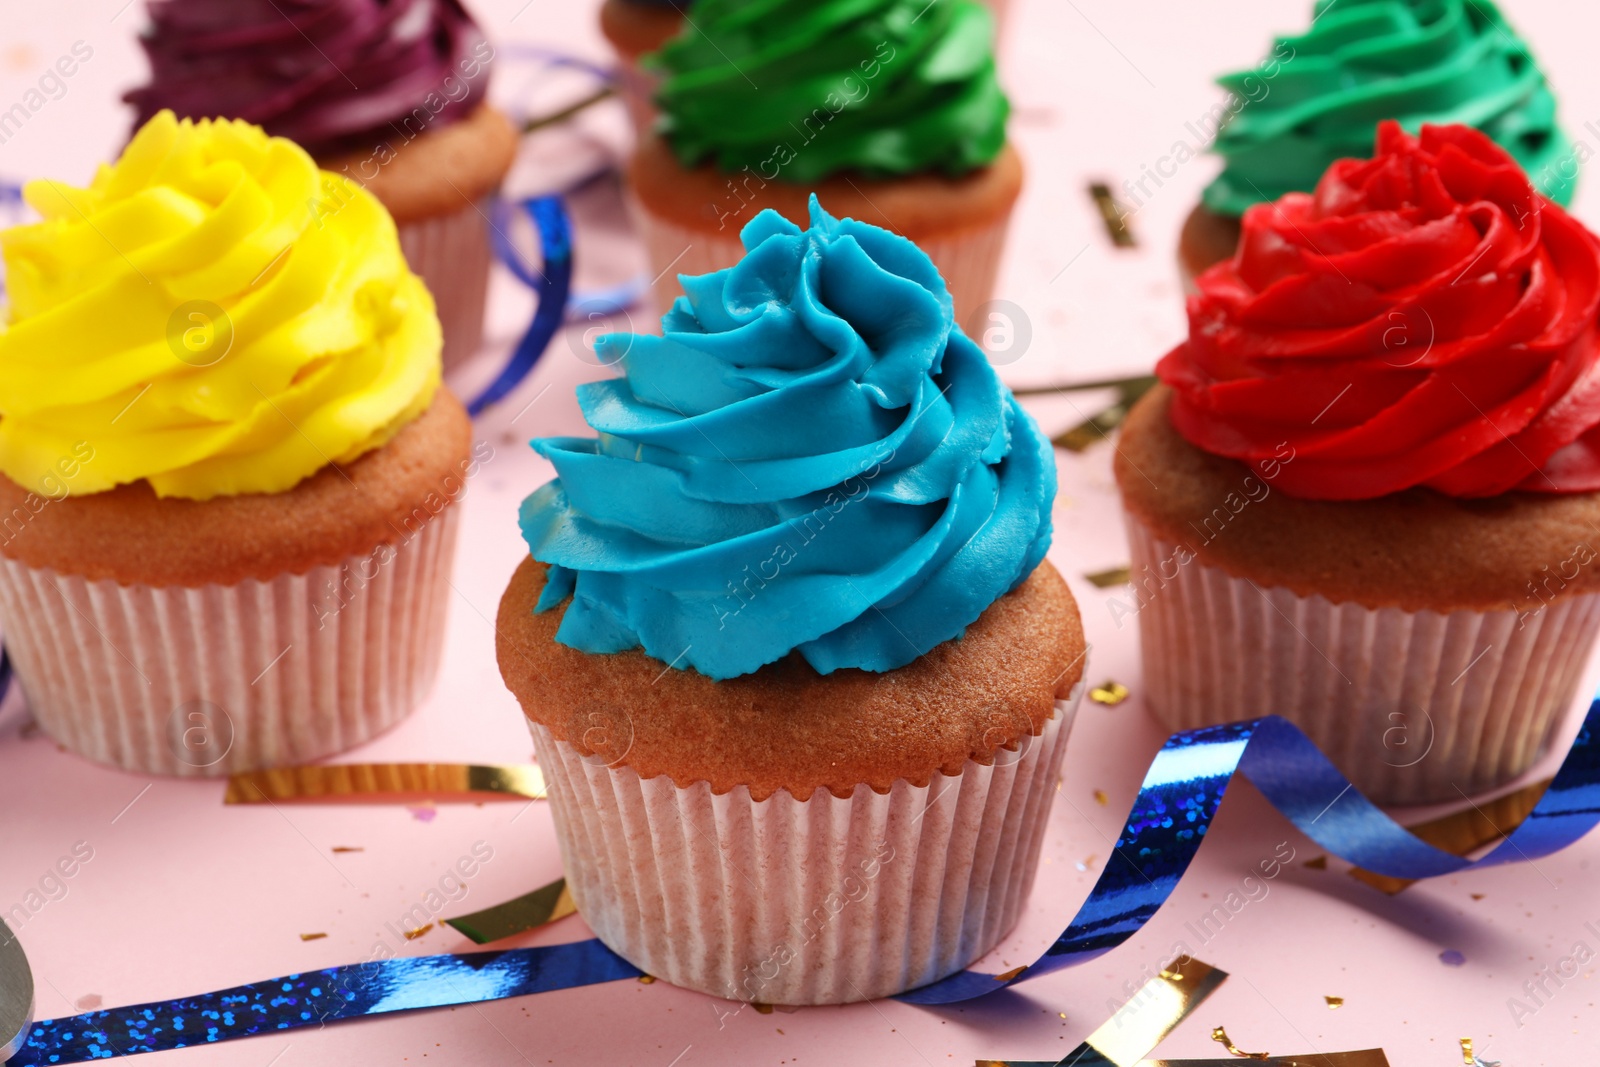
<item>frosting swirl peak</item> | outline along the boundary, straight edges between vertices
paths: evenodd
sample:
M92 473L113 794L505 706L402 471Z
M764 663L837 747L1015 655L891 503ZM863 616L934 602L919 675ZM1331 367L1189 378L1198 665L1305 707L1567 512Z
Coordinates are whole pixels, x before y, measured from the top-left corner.
M1514 160L1484 134L1465 126L1423 127L1419 140L1389 121L1379 126L1377 156L1336 162L1313 195L1295 193L1246 211L1237 255L1202 273L1188 305L1189 337L1158 364L1158 375L1177 390L1170 416L1177 431L1201 449L1274 471L1275 485L1298 497L1334 500L1370 499L1421 485L1456 497L1484 497L1509 491L1584 492L1600 489L1600 240L1534 189ZM1286 446L1294 460L1278 465Z
M1556 123L1556 101L1528 48L1491 0L1317 0L1312 26L1303 34L1278 40L1273 55L1259 68L1223 76L1218 82L1239 100L1238 110L1222 128L1212 148L1224 157L1226 169L1204 192L1204 204L1216 213L1238 217L1251 205L1275 199L1290 191L1309 191L1335 160L1371 155L1377 122L1393 118L1413 133L1424 123L1470 125L1484 132L1517 160L1544 194L1564 205L1571 199L1576 171L1569 140Z
M486 93L491 47L458 0L152 0L149 6L150 25L141 40L151 66L151 83L126 94L125 99L135 105L137 127L165 108L194 119L219 116L247 120L322 157L346 150L371 149L373 138L414 137L424 127L446 125L467 117Z
M928 258L909 241L873 226L829 217L812 198L810 227L803 231L768 209L741 232L747 256L733 268L683 280L686 292L663 319L664 336L609 335L596 345L601 356L619 359L626 377L581 386L579 404L599 438L548 438L533 442L558 475L524 502L520 523L534 558L552 564L539 611L571 597L556 639L587 652L613 652L639 647L660 660L719 679L747 674L796 650L821 674L846 666L882 672L905 664L964 631L994 601L1031 574L1048 548L1055 483L1051 446L999 381L981 350L953 324L951 298Z

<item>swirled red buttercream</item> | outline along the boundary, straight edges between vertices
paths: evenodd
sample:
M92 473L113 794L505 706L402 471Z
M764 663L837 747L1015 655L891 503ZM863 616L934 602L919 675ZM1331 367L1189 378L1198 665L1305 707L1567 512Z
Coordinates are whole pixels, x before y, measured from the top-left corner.
M1297 497L1333 500L1367 499L1422 485L1457 497L1482 497L1513 490L1576 492L1600 489L1600 375L1596 329L1600 290L1600 240L1536 191L1511 157L1485 136L1465 126L1425 126L1417 138L1388 121L1379 128L1375 158L1341 160L1325 173L1313 194L1294 193L1247 210L1236 255L1203 273L1188 304L1189 337L1161 360L1157 372L1176 392L1170 416L1178 431L1198 448L1260 467L1275 459L1275 486ZM1280 445L1292 445L1293 462L1283 463Z

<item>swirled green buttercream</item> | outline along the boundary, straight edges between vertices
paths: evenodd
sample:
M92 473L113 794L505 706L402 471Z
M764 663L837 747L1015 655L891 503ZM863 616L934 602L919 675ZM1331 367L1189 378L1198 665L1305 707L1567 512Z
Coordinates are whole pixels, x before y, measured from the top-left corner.
M1529 49L1490 0L1317 0L1312 26L1302 35L1278 39L1273 53L1257 67L1221 77L1218 83L1234 94L1236 111L1224 124L1213 147L1226 161L1225 171L1204 191L1204 205L1216 213L1236 216L1255 203L1274 200L1289 191L1311 191L1326 168L1337 159L1372 155L1377 122L1393 118L1414 134L1423 123L1471 125L1485 132L1519 161L1543 194L1564 205L1570 201L1576 174L1569 140L1555 123L1556 102Z
M765 178L809 183L844 170L885 177L932 170L957 176L992 162L1003 146L1009 105L996 80L992 16L978 0L709 0L699 0L683 32L649 60L664 76L657 100L663 114L660 130L685 166L711 161L728 172L748 167Z

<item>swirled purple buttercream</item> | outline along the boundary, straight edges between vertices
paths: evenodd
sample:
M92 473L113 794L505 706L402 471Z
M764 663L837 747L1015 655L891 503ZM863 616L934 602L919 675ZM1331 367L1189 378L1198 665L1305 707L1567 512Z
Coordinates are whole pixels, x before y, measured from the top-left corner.
M321 156L370 147L378 140L409 139L425 130L466 118L484 95L493 50L458 0L150 0L150 25L141 40L151 65L151 82L124 96L136 108L135 129L164 107L188 118L224 117L248 120Z

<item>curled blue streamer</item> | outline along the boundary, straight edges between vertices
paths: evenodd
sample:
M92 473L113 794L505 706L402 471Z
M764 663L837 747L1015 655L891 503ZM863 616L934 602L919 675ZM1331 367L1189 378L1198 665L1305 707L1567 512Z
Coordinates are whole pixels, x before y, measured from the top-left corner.
M527 213L540 237L542 268L536 269L525 262L510 240L511 209L503 200L495 205L492 239L496 254L517 278L534 290L536 304L533 319L499 375L466 407L470 416L475 417L492 404L504 398L533 370L564 320L571 289L573 264L571 226L562 196L550 195L521 200L518 205Z
M1596 697L1552 784L1526 819L1498 847L1474 862L1424 844L1361 795L1296 726L1276 716L1173 734L1148 769L1122 833L1099 879L1062 934L1034 964L1006 978L968 970L897 997L905 1003L935 1005L973 999L1034 977L1086 962L1120 945L1145 925L1166 902L1198 852L1235 771L1242 772L1300 831L1334 855L1382 875L1417 879L1536 859L1570 846L1600 822L1600 696ZM155 1051L400 1010L478 1002L634 977L641 973L596 939L546 948L412 958L357 964L203 995L36 1023L14 1064L67 1064L133 1052Z
M292 975L185 998L99 1011L35 1024L20 1052L7 1062L11 1067L88 1062L95 1059L174 1049L388 1013L481 1002L641 976L640 970L608 950L594 951L597 940L548 947L380 960Z

